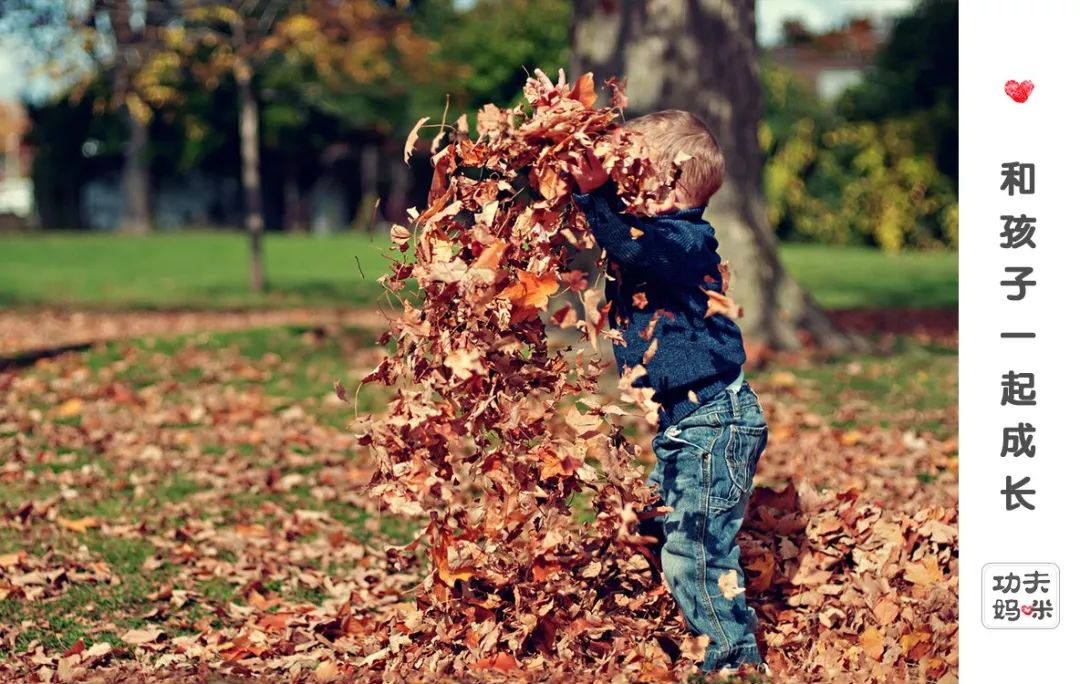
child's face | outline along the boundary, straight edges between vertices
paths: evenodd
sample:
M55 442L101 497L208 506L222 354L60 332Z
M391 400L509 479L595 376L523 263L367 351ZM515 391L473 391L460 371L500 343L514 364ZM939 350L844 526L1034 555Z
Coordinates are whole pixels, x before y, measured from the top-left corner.
M683 189L676 183L675 187L667 196L663 201L659 201L651 200L646 203L646 211L651 215L660 215L684 209L692 208L693 205L686 199Z
M651 215L660 215L684 209L690 208L694 206L687 198L685 191L677 181L674 188L662 201L646 201L646 211ZM630 130L636 144L640 146L643 156L654 160L658 155L649 149L647 138L639 132Z

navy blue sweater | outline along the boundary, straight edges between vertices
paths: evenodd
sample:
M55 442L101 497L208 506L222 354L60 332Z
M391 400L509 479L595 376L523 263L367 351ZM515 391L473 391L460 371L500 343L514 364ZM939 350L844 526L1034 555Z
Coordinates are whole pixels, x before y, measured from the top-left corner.
M741 332L732 320L718 313L706 318L707 298L701 288L721 291L718 246L713 227L703 219L704 208L692 208L647 218L622 213L624 205L617 196L612 182L592 193L573 197L583 211L598 242L607 252L609 277L605 295L612 304L608 317L612 329L620 331L627 345L614 344L615 358L621 373L643 362L643 356L654 338L659 343L652 359L645 366L647 374L634 385L656 389L655 399L661 404L660 429L677 422L736 380L746 359ZM661 310L651 340L643 336L657 312ZM645 294L644 307L635 306L635 293ZM643 231L635 240L630 233L631 226ZM688 392L693 391L699 403L691 401Z

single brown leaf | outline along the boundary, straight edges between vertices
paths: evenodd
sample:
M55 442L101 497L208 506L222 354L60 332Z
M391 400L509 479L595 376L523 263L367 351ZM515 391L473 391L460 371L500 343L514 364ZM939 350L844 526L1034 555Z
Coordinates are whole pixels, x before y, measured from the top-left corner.
M419 138L419 130L423 127L431 117L423 117L416 123L407 136L404 148L404 162L408 164L412 155Z

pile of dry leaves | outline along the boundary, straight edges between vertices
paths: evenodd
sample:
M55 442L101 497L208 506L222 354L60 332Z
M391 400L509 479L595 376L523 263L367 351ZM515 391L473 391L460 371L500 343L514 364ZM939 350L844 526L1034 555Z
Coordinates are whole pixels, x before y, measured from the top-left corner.
M424 532L403 554L423 544L430 571L417 594L418 616L388 624L389 645L380 664L388 672L417 670L451 677L491 670L551 676L555 670L640 674L658 667L665 671L684 636L671 628L671 602L642 551L644 540L636 534L637 511L650 497L641 468L632 466L638 452L609 421L627 410L600 398L597 381L606 366L585 348L568 356L548 343L545 310L559 291L578 294L579 306L570 303L549 317L560 328L577 328L595 351L607 317L599 289L567 265L578 248L593 246L587 224L572 201L569 167L587 149L596 154L633 208L665 191L634 140L613 134L625 98L613 82L615 107L594 109L596 95L590 74L572 86L540 76L524 89L528 106L503 111L489 105L477 115L477 138L471 139L464 116L452 130L450 142L433 156L434 175L427 209L415 217L412 230L396 226L393 237L404 253L411 243L414 260L401 262L383 282L391 293L403 292L407 280L415 279L423 293L418 304L403 298L402 313L382 341L394 349L367 379L393 389L386 415L361 418L357 431L362 445L369 445L378 469L371 488L392 514L426 517ZM623 398L655 412L647 392L626 385Z

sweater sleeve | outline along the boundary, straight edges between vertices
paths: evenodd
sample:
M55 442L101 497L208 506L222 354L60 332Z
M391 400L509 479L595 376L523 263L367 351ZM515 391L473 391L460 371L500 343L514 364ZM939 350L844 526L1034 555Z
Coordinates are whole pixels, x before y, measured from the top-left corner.
M622 205L616 194L614 184L610 183L587 195L574 195L575 201L584 213L598 242L613 260L626 270L640 273L645 276L662 278L666 281L689 285L700 285L707 274L715 277L719 259L716 254L718 244L710 227L679 220L663 221L662 227L642 225L642 234L635 239L631 233L632 225L625 214L615 208Z

